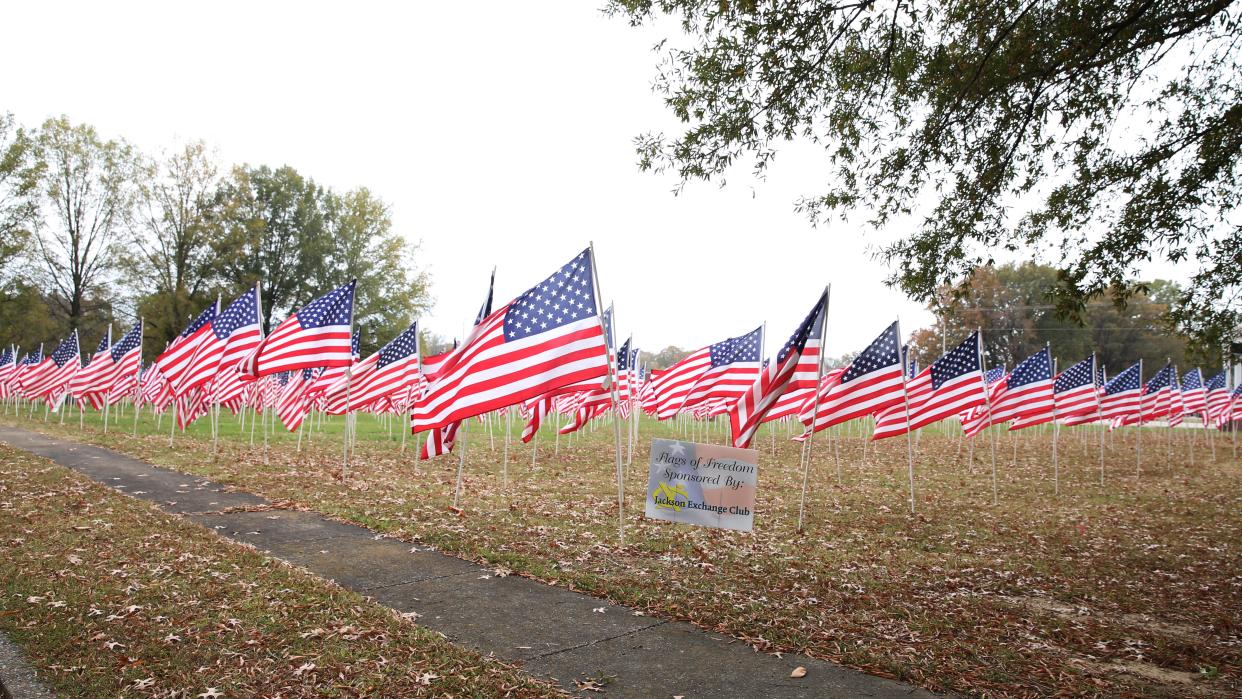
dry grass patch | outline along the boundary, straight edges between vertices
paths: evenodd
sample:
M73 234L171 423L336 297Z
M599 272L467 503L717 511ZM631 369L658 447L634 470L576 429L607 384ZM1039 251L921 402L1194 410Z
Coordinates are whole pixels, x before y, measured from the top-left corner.
M1065 430L1060 441L1060 495L1053 494L1049 433L1001 435L998 442L999 505L993 505L988 437L981 437L973 452L956 438L929 431L918 439L918 512L908 512L904 439L866 446L858 432L823 436L815 446L805 532L795 531L801 479L795 445L761 431L760 486L754 534L691 528L641 518L649 438L673 434L668 426L644 421L627 487L627 544L617 546L615 492L609 427L554 444L545 431L533 466L531 447L512 441L506 492L502 487L503 436L476 422L469 427L463 513L450 510L457 456L419 464L399 451L386 426L363 415L352 476L341 479L339 433L315 434L299 454L290 435L272 436L269 449L227 430L216 459L201 428L168 450L166 436L86 433L40 422L18 424L107 445L146 459L541 580L563 585L739 638L762 652L801 652L937 690L980 695L1194 695L1242 692L1242 637L1238 612L1242 607L1242 470L1220 434L1215 462L1203 434L1146 430L1141 477L1135 477L1135 430L1110 436L1104 486L1100 486L1096 429ZM1133 670L1149 666L1171 675Z

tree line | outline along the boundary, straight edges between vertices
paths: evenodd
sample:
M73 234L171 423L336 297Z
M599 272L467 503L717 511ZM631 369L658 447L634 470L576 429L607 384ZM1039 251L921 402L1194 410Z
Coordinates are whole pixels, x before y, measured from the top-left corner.
M158 153L145 153L123 138L103 136L92 126L52 117L37 127L24 127L10 114L0 115L0 344L33 348L79 329L86 355L111 324L129 324L139 317L146 321L144 352L149 360L177 335L194 315L222 295L224 303L261 281L265 332L313 297L357 277L355 317L364 353L373 351L408 326L431 303L428 274L415 263L416 246L394 230L389 206L364 186L339 192L290 167L246 164L223 166L203 141L192 141Z
M1221 351L1194 345L1172 325L1168 311L1184 291L1177 283L1161 279L1139 285L1121 304L1106 299L1088 303L1079 318L1068 318L1058 313L1052 296L1058 281L1058 270L1052 266L1030 263L977 267L962 286L942 287L928 309L939 318L936 325L914 331L910 339L911 354L923 367L940 356L945 345L950 349L978 327L983 329L985 359L989 367L1005 365L1008 369L1048 344L1063 369L1095 352L1099 363L1112 375L1143 358L1148 376L1170 359L1184 371L1197 362L1205 369L1222 365Z

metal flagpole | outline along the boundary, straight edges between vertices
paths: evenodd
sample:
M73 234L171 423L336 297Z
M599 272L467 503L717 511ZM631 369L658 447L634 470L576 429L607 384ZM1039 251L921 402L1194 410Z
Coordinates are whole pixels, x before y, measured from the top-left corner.
M1138 418L1136 422L1137 426L1136 449L1136 479L1140 477L1141 469L1141 458L1143 411L1143 406L1145 390L1142 378L1143 373L1142 370L1143 361L1140 357L1139 366L1139 383L1140 397Z
M509 436L511 431L511 416L512 412L510 407L504 408L505 416L505 423L504 427L505 431L504 439L502 469L503 488L506 498L508 495L508 480L507 473L508 457L510 442Z
M910 411L908 397L908 378L907 374L908 360L904 353L899 350L899 358L902 364L901 369L903 384L903 397L906 425L906 433L909 489L911 514L915 512L915 498L913 456L913 439L910 433ZM900 322L898 318L897 325L897 334L899 346L901 342Z
M998 505L998 487L996 465L996 445L997 439L994 427L990 398L990 389L986 381L986 360L982 348L982 335L981 328L977 328L977 350L983 375L985 404L989 423L988 429L991 435L991 475L993 494L993 504ZM1016 441L1015 443L1015 460L1016 458Z
M619 539L620 545L624 546L624 485L622 469L622 460L620 430L619 422L613 419L616 475L617 482ZM603 323L603 316L601 308L601 292L594 248L592 240L589 247L590 261L594 284L594 300L600 325L606 336L606 345L608 340L608 330ZM606 380L610 385L610 394L613 412L615 417L618 403L618 397L612 361L607 359L608 371ZM612 320L614 327L616 324L616 318L614 313Z
M817 378L814 390L813 409L811 415L811 432L808 436L803 465L803 472L797 526L797 531L801 532L803 528L806 495L808 486L811 448L815 432L815 425L819 404L819 387L824 371L826 336L826 323L831 284L827 284L825 288L824 295L825 300L820 321L820 345L817 363ZM838 458L838 477L840 481L840 466ZM766 321L764 327L766 336Z
M1058 443L1060 427L1057 421L1057 417L1055 403L1055 382L1057 375L1057 362L1054 358L1052 367L1053 387L1052 426L1052 458L1054 469L1054 494L1059 494L1059 474ZM1046 350L1050 350L1050 343L1046 343ZM1094 383L1094 376L1092 380Z
M459 462L457 470L453 502L453 509L459 509L459 501L462 488L463 474L464 465L466 450L466 433L469 422L469 418L460 421L460 445Z
M1106 430L1103 422L1102 405L1099 388L1095 389L1095 400L1097 408L1097 421L1101 425L1100 434L1100 448L1099 452L1100 456L1099 460L1100 470L1100 485L1103 486L1105 478L1105 468ZM1094 383L1099 372L1098 364L1098 355L1093 352L1092 357L1092 382Z
M139 370L135 370L134 407L133 436L137 438L139 418L141 413L141 399L142 395L141 386L141 358L142 336L145 329L144 321L140 318L139 364Z

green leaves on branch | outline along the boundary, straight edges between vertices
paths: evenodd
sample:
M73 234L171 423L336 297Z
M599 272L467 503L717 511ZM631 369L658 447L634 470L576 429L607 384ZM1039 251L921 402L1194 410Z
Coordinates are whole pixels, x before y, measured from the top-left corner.
M743 160L762 176L781 142L803 137L821 145L833 170L822 191L796 203L815 223L861 209L876 228L901 227L902 237L882 251L894 270L889 282L925 302L988 262L1037 257L1058 269L1054 300L1058 314L1082 322L1088 301L1106 295L1124 299L1147 261L1195 262L1199 270L1170 309L1170 317L1201 343L1216 347L1239 326L1242 233L1236 178L1242 141L1242 81L1235 47L1242 35L1233 0L987 0L912 2L905 0L808 3L721 2L717 0L612 0L607 9L638 24L666 15L679 19L690 45L665 52L654 86L686 129L675 137L648 133L637 139L640 168L676 173L681 181L721 179Z

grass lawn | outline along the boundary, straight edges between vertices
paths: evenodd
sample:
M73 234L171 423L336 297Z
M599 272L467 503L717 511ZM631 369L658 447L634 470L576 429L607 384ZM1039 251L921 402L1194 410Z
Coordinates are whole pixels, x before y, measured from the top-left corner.
M754 533L728 532L647 520L641 516L650 438L677 434L677 426L643 420L626 484L626 544L619 547L611 427L604 423L558 445L547 429L538 438L538 457L516 439L522 427L515 417L506 469L500 421L468 425L462 509L451 509L458 455L421 463L399 451L400 427L361 414L357 447L348 479L341 475L341 419L329 417L298 449L296 435L254 433L231 416L222 416L219 454L214 456L206 419L169 445L166 419L159 430L148 412L132 438L132 410L105 436L94 413L80 432L75 412L65 421L4 417L11 424L100 444L161 464L555 584L563 585L736 637L764 652L801 652L937 690L979 695L1224 696L1242 692L1242 470L1226 434L1216 434L1216 461L1201 430L1125 429L1109 436L1104 483L1100 484L1098 427L1065 429L1060 436L1060 494L1054 494L1049 431L997 435L998 504L993 505L990 434L981 435L974 450L941 427L919 435L916 459L917 513L908 511L905 439L866 445L857 427L819 434L814 449L805 531L796 530L802 474L784 426L760 432L759 488ZM723 442L720 425L700 429L699 441ZM1142 467L1136 477L1136 446L1142 434Z
M22 648L45 682L60 696L214 697L429 696L562 696L553 688L507 666L458 647L381 606L302 571L267 559L251 550L42 459L0 445L0 538L6 552L0 563L0 629Z

